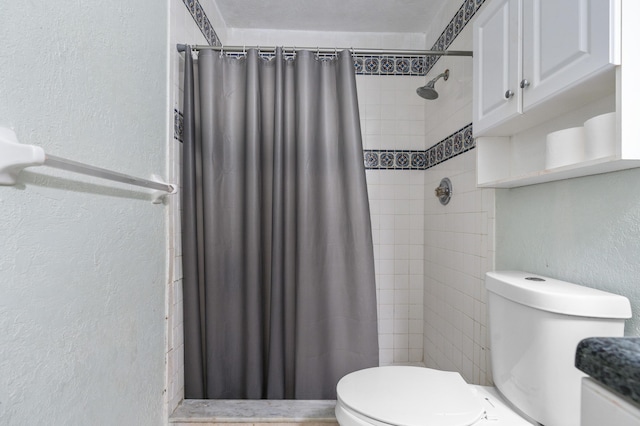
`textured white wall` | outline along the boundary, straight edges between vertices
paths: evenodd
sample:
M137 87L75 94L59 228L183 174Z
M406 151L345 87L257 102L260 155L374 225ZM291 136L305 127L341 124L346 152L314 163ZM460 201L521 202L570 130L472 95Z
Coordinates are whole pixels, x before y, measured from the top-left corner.
M630 299L634 318L626 322L625 335L640 336L640 186L640 169L630 170L524 187L497 191L496 246L496 265L498 269L517 269L548 276L623 295Z
M23 172L18 187L0 187L0 373L0 424L116 424L155 425L163 423L165 282L166 270L165 206L151 204L143 190L43 167ZM1 70L0 75L0 125L14 127L22 143L42 146L49 153L143 177L165 172L168 125L167 48L168 2L144 1L80 1L62 0L54 2L1 2L0 9Z

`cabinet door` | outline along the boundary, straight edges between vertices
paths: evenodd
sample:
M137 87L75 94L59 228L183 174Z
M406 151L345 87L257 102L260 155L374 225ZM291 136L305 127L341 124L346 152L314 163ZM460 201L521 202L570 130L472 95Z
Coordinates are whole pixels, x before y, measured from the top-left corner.
M569 87L579 84L584 80L610 68L610 0L523 0L523 62L522 79L519 84L523 89L523 108L524 112Z
M517 86L521 61L519 56L520 34L519 24L521 0L493 0L485 5L485 9L481 11L474 24L474 56L473 60L474 74L474 92L473 111L474 133L479 135L486 129L501 123L520 113L522 109L520 92Z

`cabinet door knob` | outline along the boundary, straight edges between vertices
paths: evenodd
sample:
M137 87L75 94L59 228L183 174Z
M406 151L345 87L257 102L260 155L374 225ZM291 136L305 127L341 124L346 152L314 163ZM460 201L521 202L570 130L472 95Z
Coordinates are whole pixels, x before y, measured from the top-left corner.
M505 93L505 99L509 99L513 97L514 96L514 92L511 90L507 90Z
M520 88L522 89L526 88L530 86L530 82L526 79L523 79L520 83Z

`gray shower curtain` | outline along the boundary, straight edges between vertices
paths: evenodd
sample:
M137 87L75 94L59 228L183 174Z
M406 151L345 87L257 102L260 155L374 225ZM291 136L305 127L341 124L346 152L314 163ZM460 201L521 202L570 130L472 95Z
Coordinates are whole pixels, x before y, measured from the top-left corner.
M199 53L197 82L189 48L185 57L183 164L183 271L185 347L185 393L187 399L334 399L337 380L351 371L378 365L377 317L371 228L363 162L353 61L347 50L330 60L319 60L312 52L299 51L294 59L284 57L279 48L272 60L261 58L256 50L249 50L245 58L233 58L207 49Z

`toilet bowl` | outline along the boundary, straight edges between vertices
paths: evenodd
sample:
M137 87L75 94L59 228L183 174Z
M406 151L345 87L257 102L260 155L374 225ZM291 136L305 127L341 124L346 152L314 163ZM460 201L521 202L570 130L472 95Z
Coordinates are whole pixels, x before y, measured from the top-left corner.
M516 426L538 424L549 426L580 426L580 387L583 374L574 367L575 348L583 338L595 336L623 336L624 320L631 317L630 303L625 297L554 279L517 271L488 272L485 282L488 294L489 337L491 360L495 388L467 384L458 373L419 367L399 366L376 367L354 372L343 377L337 384L336 418L341 426Z

